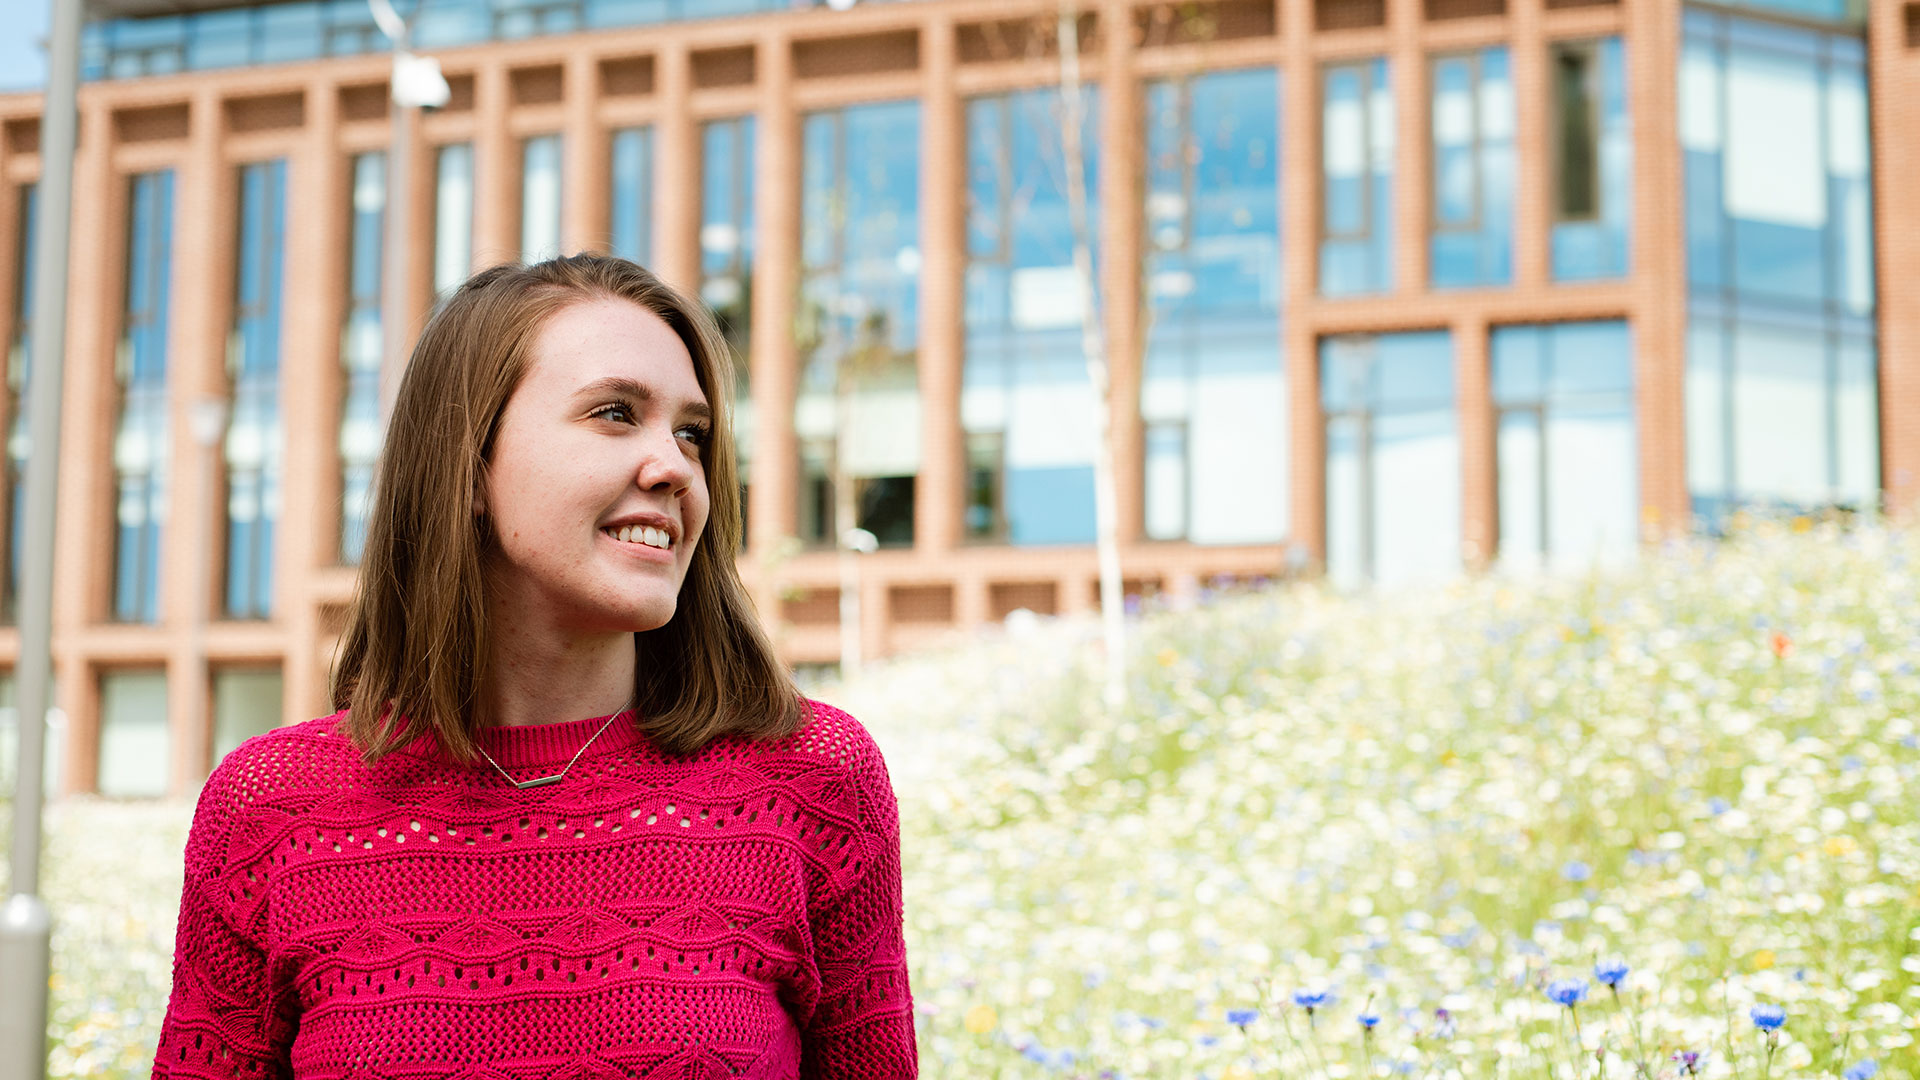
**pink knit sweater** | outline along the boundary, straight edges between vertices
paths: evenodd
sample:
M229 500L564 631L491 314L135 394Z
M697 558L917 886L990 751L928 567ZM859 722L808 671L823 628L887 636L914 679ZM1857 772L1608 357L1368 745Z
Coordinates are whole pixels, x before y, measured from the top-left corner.
M686 760L661 755L636 724L617 718L556 785L516 790L488 764L456 765L426 737L368 769L337 725L339 713L251 738L221 761L201 793L187 844L173 983L153 1076L539 1080L633 1077L679 1080L820 1077L872 1080L917 1076L917 1046L904 945L898 808L883 757L864 726L843 711L808 700L806 725L791 738L759 744L727 736ZM606 720L596 718L482 732L482 746L519 780L557 772Z

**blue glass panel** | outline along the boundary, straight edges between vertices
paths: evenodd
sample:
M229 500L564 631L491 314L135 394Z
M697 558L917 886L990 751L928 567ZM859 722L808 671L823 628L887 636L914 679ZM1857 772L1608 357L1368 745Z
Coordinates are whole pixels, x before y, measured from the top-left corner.
M227 467L227 581L225 611L232 618L267 618L271 612L272 528L279 509L283 436L279 407L279 354L284 257L286 166L283 158L241 167L240 276L236 283L235 332L239 354L231 357L232 399L224 451Z
M254 61L258 63L277 63L308 59L318 56L324 39L321 7L317 3L295 3L268 4L259 9L256 29L259 45Z
M1384 58L1330 67L1323 72L1323 101L1321 134L1322 180L1322 239L1319 252L1319 284L1322 295L1337 296L1385 291L1392 286L1392 167L1394 152L1393 105Z
M652 141L650 128L634 128L614 132L611 155L612 173L610 217L611 247L613 254L644 264L651 262L652 168Z
M1005 497L1011 544L1022 545L1088 544L1095 541L1093 468L1089 465L1042 468L1009 467L1006 474Z
M593 28L638 25L663 21L671 17L668 0L586 0L585 15L586 25Z
M1093 455L1093 401L1079 342L1086 301L1072 262L1074 241L1063 182L1060 94L1042 89L978 99L968 103L968 163L971 206L962 423L969 434L1004 447L1005 484L1000 487L1001 509L1012 543L1084 542L1092 533L1091 503L1075 499L1049 504L1040 495L1056 477L1090 472ZM1088 223L1098 222L1098 178L1091 155L1097 145L1097 101L1089 93L1082 136L1089 155L1085 177ZM1090 255L1099 259L1097 236L1089 236Z
M253 9L243 8L203 13L194 17L188 29L186 44L188 66L195 70L243 65L251 61Z
M1551 270L1554 280L1573 281L1621 277L1627 273L1632 206L1632 142L1625 75L1624 52L1620 39L1614 36L1595 43L1590 92L1597 98L1597 123L1593 152L1597 159L1598 215L1591 220L1565 220L1554 223L1551 236Z

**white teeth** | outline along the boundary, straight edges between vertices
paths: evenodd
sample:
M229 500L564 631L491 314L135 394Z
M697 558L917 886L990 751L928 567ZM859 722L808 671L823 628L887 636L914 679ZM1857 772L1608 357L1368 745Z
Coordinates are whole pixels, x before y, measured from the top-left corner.
M670 538L664 530L641 526L625 526L610 532L622 542L639 543L663 549L671 549Z

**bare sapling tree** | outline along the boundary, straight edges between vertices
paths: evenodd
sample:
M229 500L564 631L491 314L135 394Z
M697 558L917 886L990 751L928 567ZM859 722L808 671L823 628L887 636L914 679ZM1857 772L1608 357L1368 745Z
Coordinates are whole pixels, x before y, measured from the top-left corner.
M1062 2L1058 13L1057 28L1064 183L1072 242L1072 262L1080 296L1081 344L1093 399L1096 439L1094 469L1095 528L1104 659L1103 702L1111 710L1120 710L1127 701L1124 601L1118 536L1115 450L1111 419L1112 393L1103 315L1092 259L1092 231L1082 137L1087 110L1080 61L1080 15L1077 3Z

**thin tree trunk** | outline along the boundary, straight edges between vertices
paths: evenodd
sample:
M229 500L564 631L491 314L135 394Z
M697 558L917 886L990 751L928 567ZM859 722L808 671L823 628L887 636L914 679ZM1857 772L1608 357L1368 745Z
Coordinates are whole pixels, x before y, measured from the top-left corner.
M1097 301L1092 263L1082 133L1085 110L1079 60L1078 11L1073 3L1063 3L1057 18L1062 96L1064 101L1063 148L1074 265L1082 298L1082 347L1095 401L1097 441L1094 472L1096 531L1105 662L1104 701L1110 709L1122 708L1126 699L1126 664L1123 595L1117 532L1114 454L1111 426L1111 386L1101 308Z

